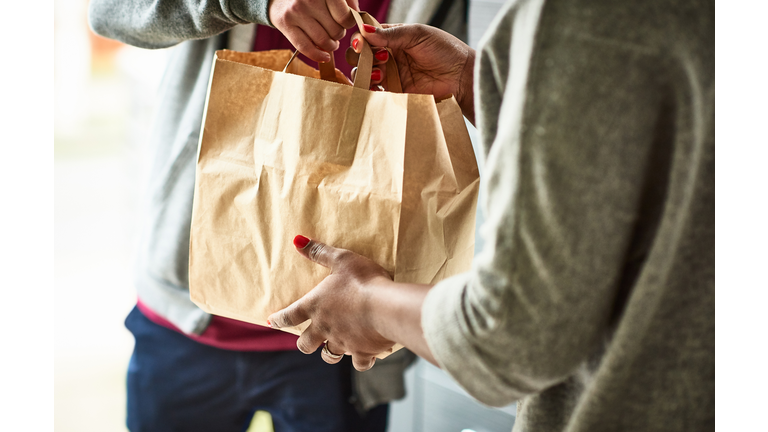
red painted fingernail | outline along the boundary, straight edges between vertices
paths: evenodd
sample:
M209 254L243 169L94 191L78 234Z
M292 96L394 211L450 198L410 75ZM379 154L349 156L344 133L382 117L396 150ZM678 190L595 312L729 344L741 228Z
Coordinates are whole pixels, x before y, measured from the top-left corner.
M389 55L387 50L383 50L381 51L380 51L375 54L375 58L380 61L385 61L387 60Z
M293 242L295 246L299 249L301 249L305 248L310 241L310 239L301 235L297 235L294 239Z
M371 74L371 78L373 81L377 81L381 79L381 71L379 70L373 70Z
M359 41L358 39L354 39L352 42L352 45L354 49L357 49L358 43L359 45Z
M267 325L270 327L272 327L272 325L270 321L271 320L267 320Z
M371 25L365 24L363 26L364 31L369 33L373 33L376 31L376 27Z

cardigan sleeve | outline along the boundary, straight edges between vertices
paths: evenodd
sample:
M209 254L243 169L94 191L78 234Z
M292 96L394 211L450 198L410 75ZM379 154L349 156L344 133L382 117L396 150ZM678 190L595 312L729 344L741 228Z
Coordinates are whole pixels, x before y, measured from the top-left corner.
M649 161L663 99L653 77L658 60L640 47L586 37L578 39L556 24L546 21L546 7L536 0L508 3L483 41L476 68L475 91L479 127L486 155L481 197L486 221L480 230L485 246L473 263L472 271L441 281L430 291L422 308L422 327L427 343L440 366L474 397L488 405L503 406L565 380L604 343L615 310L636 228L643 187L653 170Z
M237 25L254 23L271 26L268 16L268 0L92 0L89 5L88 17L90 26L96 34L123 42L137 47L154 49L166 48L190 39L205 39L228 30Z

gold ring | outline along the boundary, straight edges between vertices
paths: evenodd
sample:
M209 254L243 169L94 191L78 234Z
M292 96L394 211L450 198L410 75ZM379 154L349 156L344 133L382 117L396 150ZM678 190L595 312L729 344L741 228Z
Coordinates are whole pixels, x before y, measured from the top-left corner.
M334 360L340 359L342 358L344 354L335 354L331 353L328 349L327 345L328 344L324 345L322 352L330 358Z

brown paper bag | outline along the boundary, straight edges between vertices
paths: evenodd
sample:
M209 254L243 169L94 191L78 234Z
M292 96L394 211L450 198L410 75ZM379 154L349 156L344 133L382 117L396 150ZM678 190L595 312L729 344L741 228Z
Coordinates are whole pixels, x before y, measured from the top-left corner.
M328 275L329 270L306 259L294 250L291 239L299 234L364 255L386 268L397 282L432 283L469 269L474 250L474 227L479 174L461 110L453 97L436 103L432 96L368 90L372 58L370 48L364 43L354 87L320 79L320 72L294 58L284 72L280 72L292 57L289 51L242 53L224 50L216 53L208 93L199 148L190 241L190 298L206 312L265 326L267 317L302 297ZM400 89L393 58L387 66L391 89ZM308 323L286 330L299 335ZM323 76L333 79L333 66ZM364 21L378 24L364 13Z

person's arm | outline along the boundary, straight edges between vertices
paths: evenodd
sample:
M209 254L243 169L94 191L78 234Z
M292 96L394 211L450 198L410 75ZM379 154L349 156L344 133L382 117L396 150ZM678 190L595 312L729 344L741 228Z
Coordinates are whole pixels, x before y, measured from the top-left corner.
M90 26L96 34L123 42L137 47L155 49L170 47L186 40L207 38L221 33L239 24L255 23L269 25L268 10L269 0L237 0L233 1L217 0L91 0L88 13Z
M319 2L303 0L92 0L89 5L89 24L96 34L139 47L154 49L170 47L186 40L210 38L237 25L254 23L273 26L282 32L299 51L316 61L329 61L329 53L338 48L338 39L344 36L343 29L354 26L354 21L349 12L349 7L358 8L357 0L330 0Z
M486 405L501 406L563 382L603 348L623 307L622 293L630 292L638 274L627 269L642 265L648 250L640 238L652 238L656 221L644 215L644 208L664 205L649 190L649 184L664 189L664 159L654 157L655 152L669 152L674 143L668 141L675 128L668 105L672 90L661 79L663 61L650 50L638 56L637 46L615 42L617 49L608 49L605 40L587 35L577 38L564 27L551 24L537 28L538 15L531 7L535 1L508 6L495 32L486 36L477 69L478 121L487 156L483 178L485 224L481 229L486 246L474 261L472 271L440 282L429 292L422 309L422 329L431 351L438 363L467 391Z

